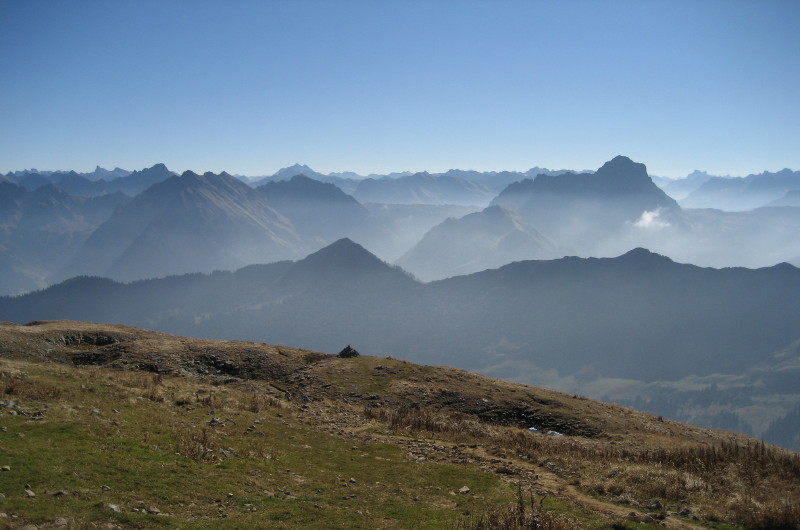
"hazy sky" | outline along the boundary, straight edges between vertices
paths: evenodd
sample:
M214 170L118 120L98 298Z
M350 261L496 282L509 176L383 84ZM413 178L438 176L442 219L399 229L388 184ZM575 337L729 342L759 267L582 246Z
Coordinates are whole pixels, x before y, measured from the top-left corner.
M407 170L525 170L535 165L553 168L594 169L619 153L645 163L652 174L679 177L695 169L738 175L800 165L800 1L673 0L583 1L426 0L136 1L108 0L59 1L0 0L0 172L27 168L93 170L95 165L140 169L162 161L172 169L263 175L299 161L323 172L350 170L362 173Z

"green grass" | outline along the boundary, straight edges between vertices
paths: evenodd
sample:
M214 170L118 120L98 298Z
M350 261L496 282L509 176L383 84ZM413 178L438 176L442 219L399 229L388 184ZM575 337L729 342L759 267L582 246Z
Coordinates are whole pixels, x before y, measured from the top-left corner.
M178 526L209 527L284 527L367 528L394 527L443 528L465 511L504 501L513 496L512 488L496 476L474 468L446 463L415 463L406 458L398 445L347 440L301 423L293 412L281 409L252 412L234 403L247 404L247 394L234 389L216 388L219 403L229 402L227 407L175 406L168 396L202 384L174 379L161 384L163 401L143 397L154 393L150 382L144 389L124 382L102 370L56 370L50 365L27 364L22 379L4 378L4 398L14 399L24 411L44 410L44 421L30 421L29 416L0 415L1 464L12 468L0 474L0 490L6 497L0 509L28 523L45 524L63 516L77 526L106 522L150 528ZM187 438L204 431L211 457L194 459L176 451ZM58 398L41 399L41 389L59 388ZM212 416L230 420L225 427L207 425ZM153 515L132 511L153 507L168 515ZM471 488L470 495L451 495L465 484ZM26 483L37 495L32 499L24 495ZM118 505L121 511L115 514L107 505ZM257 427L245 435L250 425Z

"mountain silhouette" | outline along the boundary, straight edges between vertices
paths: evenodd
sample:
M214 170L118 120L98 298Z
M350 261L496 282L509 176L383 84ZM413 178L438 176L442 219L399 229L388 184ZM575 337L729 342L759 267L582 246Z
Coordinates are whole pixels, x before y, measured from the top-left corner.
M116 167L112 170L105 169L97 165L94 171L81 175L91 180L103 180L110 181L118 178L125 177L131 174L131 171L126 170Z
M264 197L268 204L287 217L304 237L311 239L318 238L327 243L348 235L356 235L366 227L369 212L360 203L333 184L320 182L301 174L293 176L290 180L269 182L255 189Z
M93 174L81 175L73 171L66 173L53 175L50 179L60 188L74 195L91 197L120 192L132 197L145 190L153 184L160 182L174 175L164 164L160 163L140 171L128 172L122 170L111 172L101 172L101 175L108 176L118 175L111 180L92 178Z
M271 208L256 191L228 174L205 173L201 175L188 171L182 175L171 177L150 187L98 228L85 243L79 255L67 268L63 274L107 275L116 279L129 280L192 272L209 272L213 270L237 268L251 263L268 262L296 256L303 247L289 220Z
M713 177L686 197L681 203L688 208L713 208L732 211L741 211L753 209L780 198L790 190L800 190L800 171L793 171L788 168L775 173L765 172L744 177L728 178Z
M342 239L296 262L282 262L267 266L252 266L233 273L195 274L138 282L103 290L93 286L89 298L74 288L65 298L63 284L30 295L0 299L0 320L74 319L101 321L119 317L119 322L185 335L279 342L336 353L344 344L357 343L362 354L397 354L404 358L489 372L495 375L535 381L554 371L563 377L585 368L606 376L653 381L716 373L742 373L761 363L764 357L800 339L800 270L787 264L759 269L730 268L715 269L677 263L645 249L636 249L614 258L566 258L515 262L502 267L424 284L416 281L402 270L387 264L350 239Z
M686 224L678 203L656 186L648 175L644 164L636 163L624 156L617 156L605 164L594 173L564 173L557 175L541 174L532 180L528 179L510 185L491 202L495 205L503 205L517 209L529 224L564 248L585 255L596 254L604 242L619 237L637 224L649 211L653 215L657 214L662 221L663 226L682 227Z
M557 246L530 226L512 209L496 205L479 212L467 215L459 219L450 218L430 230L422 239L395 263L422 280L427 281L442 279L459 274L467 274L501 266L510 262L528 259L539 259L556 257Z

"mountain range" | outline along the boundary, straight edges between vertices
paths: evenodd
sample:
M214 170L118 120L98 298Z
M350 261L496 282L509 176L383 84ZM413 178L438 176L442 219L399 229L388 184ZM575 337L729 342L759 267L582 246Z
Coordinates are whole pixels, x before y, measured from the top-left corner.
M93 173L79 174L74 171L64 172L54 172L46 175L35 172L29 172L14 176L12 180L29 191L51 184L66 192L74 195L91 197L120 192L132 197L145 190L152 185L162 181L174 175L164 164L156 164L150 168L131 172L117 168L111 171L98 167Z
M634 247L645 247L678 260L699 265L760 267L796 259L800 252L800 207L760 208L743 213L709 209L684 209L654 184L644 165L619 155L594 172L545 171L511 183L492 199L491 208L480 212L496 183L526 176L522 173L451 170L443 174L419 174L352 180L355 197L341 189L342 178L322 175L301 164L286 168L255 188L225 173L193 180L190 202L170 183L179 178L162 164L107 180L93 180L73 172L11 174L5 179L32 192L51 185L74 197L97 196L115 208L100 208L83 219L74 235L48 246L10 221L3 225L0 259L8 276L0 292L17 293L81 274L104 275L125 281L163 275L237 268L248 264L298 258L345 236L361 242L385 260L395 261L423 281L475 272L519 260L565 256L614 256ZM15 207L24 218L32 203L23 201ZM303 175L286 176L304 170L328 183Z
M348 342L369 353L399 355L419 362L450 364L613 401L709 426L735 429L795 447L800 396L790 383L798 374L795 345L800 341L796 268L780 262L800 263L800 208L793 203L796 191L787 190L768 205L744 211L683 207L658 187L644 165L619 155L595 171L479 172L451 170L444 174L405 174L364 179L353 175L322 175L298 164L254 186L226 173L172 173L162 163L136 172L96 170L91 177L71 172L12 173L0 180L0 294L44 289L25 296L0 298L0 318L19 322L47 318L115 321L192 336L279 342L333 352ZM760 180L791 182L791 171L732 180L756 189ZM382 202L368 202L344 191L343 181L355 192L362 185ZM691 180L713 182L712 176L696 172ZM493 187L510 182L493 197Z
M116 212L90 236L60 274L64 278L79 274L98 274L128 280L177 274L189 271L210 272L217 269L239 268L247 264L296 257L301 241L287 218L275 211L257 191L226 173L199 175L188 171L180 176L173 176L152 186Z
M586 382L611 378L635 380L645 383L722 374L742 374L762 366L768 358L800 339L800 270L787 264L756 270L739 268L711 269L682 264L640 248L614 258L567 258L516 262L496 269L424 284L344 238L298 261L251 266L232 273L197 274L123 284L102 278L80 277L29 295L0 299L0 320L69 319L126 323L189 336L275 342L335 353L344 344L352 344L364 353L393 356L419 362L453 365L503 378L553 386L572 376Z
M713 208L732 211L745 211L763 206L772 201L779 199L789 191L800 190L800 171L793 171L788 168L777 172L765 172L744 177L727 178L715 177L709 179L682 200L683 207L692 208Z

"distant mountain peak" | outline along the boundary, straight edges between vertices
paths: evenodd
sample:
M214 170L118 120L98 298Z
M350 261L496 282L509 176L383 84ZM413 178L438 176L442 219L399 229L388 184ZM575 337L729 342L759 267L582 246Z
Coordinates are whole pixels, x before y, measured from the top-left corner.
M627 157L622 155L618 155L611 160L607 162L596 171L595 176L600 177L612 178L628 180L639 179L645 179L650 180L644 163L637 163Z
M375 275L380 276L387 273L412 281L408 274L395 266L386 263L359 244L346 237L344 237L309 255L296 263L295 272L301 271L305 274L311 274L318 280L330 281L330 274L343 277L356 277L366 281L368 277ZM327 276L328 280L324 280Z
M311 178L319 178L324 176L306 165L302 164L296 164L281 169L274 174L272 178L287 179L300 174L302 174Z
M325 260L338 261L362 258L368 258L380 261L379 259L361 245L353 241L349 238L345 237L338 240L310 255L304 259L318 261Z
M674 263L671 259L663 255L651 251L642 247L637 247L621 255L617 259L632 263L654 263L658 262L665 263Z

